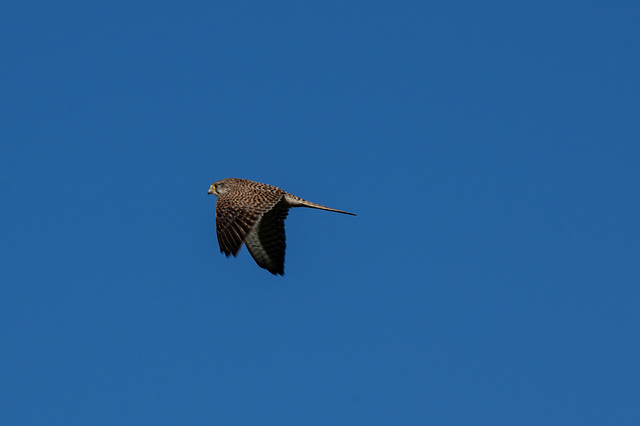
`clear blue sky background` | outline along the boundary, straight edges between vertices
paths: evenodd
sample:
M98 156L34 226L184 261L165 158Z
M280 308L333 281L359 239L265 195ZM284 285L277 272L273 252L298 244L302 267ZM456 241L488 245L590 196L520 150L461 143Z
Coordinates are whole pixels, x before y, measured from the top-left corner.
M637 2L564 1L321 1L232 1L4 2L0 9L2 51L0 118L1 263L0 310L0 424L636 424L640 416L640 7ZM205 194L211 182L227 177L241 177L273 184L312 201L358 213L357 218L308 209L293 209L287 221L288 245L285 277L276 277L257 267L245 249L235 260L219 254L214 225L215 197Z

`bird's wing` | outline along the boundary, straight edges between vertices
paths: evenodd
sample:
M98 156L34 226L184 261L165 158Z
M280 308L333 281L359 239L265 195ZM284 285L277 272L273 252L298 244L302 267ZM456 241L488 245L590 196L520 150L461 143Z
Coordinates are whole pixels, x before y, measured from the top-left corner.
M272 209L264 213L245 238L245 244L251 255L259 266L274 274L284 275L284 262L286 246L286 242L284 222L288 214L289 206L286 202L281 201L275 205Z
M249 232L265 213L271 210L282 198L282 194L277 194L255 206L250 206L239 203L234 198L222 196L218 198L216 205L216 228L220 251L227 256L231 255L236 256L240 249L245 238Z

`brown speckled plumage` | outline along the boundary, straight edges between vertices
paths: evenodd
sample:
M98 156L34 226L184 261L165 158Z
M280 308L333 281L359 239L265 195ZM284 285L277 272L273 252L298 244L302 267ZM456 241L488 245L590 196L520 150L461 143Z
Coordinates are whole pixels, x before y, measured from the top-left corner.
M226 256L237 255L243 242L258 265L274 274L284 275L284 261L286 245L285 238L284 222L291 207L308 207L352 215L354 214L310 202L289 193L277 187L244 179L228 178L213 183L210 187L208 193L218 196L216 208L216 229L220 249Z

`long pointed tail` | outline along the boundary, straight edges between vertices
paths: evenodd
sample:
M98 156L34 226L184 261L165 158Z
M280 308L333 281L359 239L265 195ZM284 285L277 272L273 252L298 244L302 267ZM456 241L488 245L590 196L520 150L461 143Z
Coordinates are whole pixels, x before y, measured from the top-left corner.
M356 214L336 209L325 206L308 201L296 196L290 194L286 194L286 201L293 207L305 207L319 209L339 213L356 216Z

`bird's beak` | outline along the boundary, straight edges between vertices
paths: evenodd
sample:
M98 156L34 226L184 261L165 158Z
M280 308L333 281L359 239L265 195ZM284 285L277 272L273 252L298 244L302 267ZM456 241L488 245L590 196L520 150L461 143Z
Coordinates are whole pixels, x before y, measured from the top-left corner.
M214 194L212 190L210 188L208 191L209 196L210 195Z

